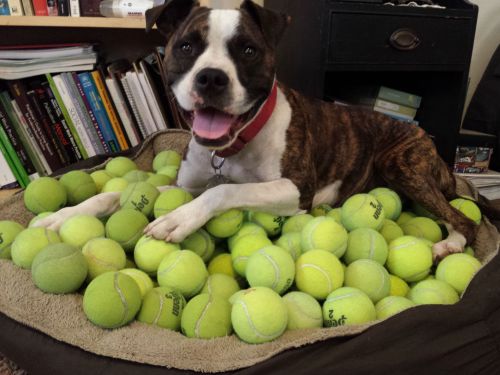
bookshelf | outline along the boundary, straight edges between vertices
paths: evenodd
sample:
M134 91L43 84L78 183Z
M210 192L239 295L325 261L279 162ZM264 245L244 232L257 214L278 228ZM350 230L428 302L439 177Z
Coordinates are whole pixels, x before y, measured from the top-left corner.
M140 29L144 30L145 26L145 20L142 18L115 18L93 17L63 17L21 16L17 17L13 16L2 16L0 19L0 27L7 26L30 27L54 27L77 28L101 28L132 29Z

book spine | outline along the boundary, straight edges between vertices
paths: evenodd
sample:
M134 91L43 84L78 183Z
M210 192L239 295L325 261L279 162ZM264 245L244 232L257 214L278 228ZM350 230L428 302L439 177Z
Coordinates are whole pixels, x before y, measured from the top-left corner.
M398 113L402 115L410 117L413 119L416 115L417 109L409 107L399 104L380 99L375 100L375 106L384 109Z
M74 125L75 130L81 140L82 148L87 155L88 158L97 154L93 146L92 142L85 129L85 126L79 116L75 104L72 100L68 89L61 75L57 75L52 77L52 78L60 96L63 103L71 119L71 121Z
M67 131L69 139L73 139L76 144L75 151L76 156L81 155L80 159L88 159L88 154L76 129L73 121L62 99L58 89L53 79L51 74L46 74L45 76L49 85L52 94L55 99L54 107L56 108L56 112L58 111L57 107L62 113L64 121L62 125L66 124L69 130ZM50 92L48 96L51 96Z
M26 16L34 16L34 13L32 4L31 0L22 0L22 4L25 17Z
M46 3L49 17L50 16L58 16L58 9L57 0L46 0Z
M96 122L92 112L89 111L87 105L84 101L85 98L81 96L80 88L79 85L79 81L74 79L71 73L63 73L62 77L68 88L71 98L75 105L77 112L92 143L93 148L98 155L106 153L105 145L102 136L96 127Z
M47 4L46 0L32 0L33 7L35 15L36 16L48 16L48 11Z
M0 0L0 16L6 16L10 15L10 12L8 0Z
M378 93L378 98L391 102L418 109L421 103L421 97L416 95L381 86Z
M77 75L79 78L86 96L92 109L93 110L105 141L112 152L116 152L120 151L120 147L113 131L100 97L92 79L90 73L81 73Z
M101 0L80 0L80 8L81 16L84 17L103 17L101 16L99 8Z
M8 0L10 15L13 16L23 16L23 9L22 5L21 0Z
M110 151L109 147L105 140L95 114L90 104L89 99L86 94L82 84L77 74L74 73L67 77L73 83L76 90L76 95L78 95L78 100L88 118L87 119L87 123L89 130L93 128L92 134L98 137L93 140L100 148L99 154L108 154Z
M143 139L147 137L147 131L144 124L143 120L140 114L131 91L131 88L125 75L120 80L132 112L136 121L138 127L142 138Z
M79 17L81 16L80 9L80 1L78 0L69 0L69 4L70 14L71 17Z
M128 83L130 87L131 92L137 107L143 120L143 123L148 136L153 133L157 130L152 116L150 112L149 108L145 99L145 95L142 90L137 74L134 72L126 72L126 78Z
M58 14L60 16L69 16L69 0L57 0L57 4Z
M2 187L6 187L15 183L16 183L16 178L3 152L3 146L0 145L2 152L0 152L0 186Z
M3 147L2 151L12 171L21 187L24 188L28 185L30 181L27 173L18 157L5 132L3 128L4 127L0 127L0 147Z
M105 86L100 71L93 71L91 74L94 83L102 102L104 108L107 115L113 131L115 135L121 150L126 150L129 148L129 144L127 140L123 130L109 96Z

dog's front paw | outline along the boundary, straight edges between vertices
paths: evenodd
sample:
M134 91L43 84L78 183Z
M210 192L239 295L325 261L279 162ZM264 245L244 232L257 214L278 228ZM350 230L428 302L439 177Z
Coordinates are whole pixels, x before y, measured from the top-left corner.
M432 249L434 262L437 263L444 258L449 255L455 253L459 253L463 252L463 246L459 242L444 240L433 245Z
M78 214L72 207L67 207L62 209L48 216L38 220L32 225L35 227L44 227L52 230L58 232L63 223L70 218Z

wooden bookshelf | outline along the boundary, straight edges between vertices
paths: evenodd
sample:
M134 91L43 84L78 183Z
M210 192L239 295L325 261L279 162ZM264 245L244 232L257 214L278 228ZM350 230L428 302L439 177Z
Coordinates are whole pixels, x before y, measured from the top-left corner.
M38 16L2 16L0 19L0 26L40 27L54 27L77 28L105 28L128 29L145 29L145 22L144 18L116 18L94 17L60 17Z

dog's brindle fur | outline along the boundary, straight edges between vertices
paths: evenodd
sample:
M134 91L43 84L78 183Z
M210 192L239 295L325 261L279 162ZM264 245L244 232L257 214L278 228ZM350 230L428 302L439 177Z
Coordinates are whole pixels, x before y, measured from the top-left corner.
M450 233L447 239L435 245L433 249L435 258L439 259L451 252L462 251L464 244L473 242L478 227L460 212L449 205L448 201L457 197L453 175L437 153L432 141L421 128L396 121L384 115L354 107L347 107L308 98L280 84L276 109L261 133L238 154L226 159L226 171L236 184L226 184L204 191L212 172L209 161L211 151L191 140L179 173L178 183L194 193L201 194L198 198L150 224L146 229L146 233L162 239L180 241L216 214L233 207L265 210L282 215L310 209L313 204L324 203L340 205L351 195L382 185L390 187L421 205L442 220ZM250 103L252 108L258 108L269 94L275 75L274 51L288 21L286 17L257 6L250 1L244 1L239 11L237 29L230 35L222 55L216 55L226 61L226 65L208 58L202 67L226 69L233 91L243 90L245 98L240 107L233 105L231 95L201 96L190 87L195 68L210 45L211 10L201 7L189 0L168 0L165 4L147 11L148 29L155 24L168 38L165 62L167 78L181 107L188 112L208 105L220 109L229 108L239 114L248 111L241 108ZM66 218L78 213L108 215L119 208L119 193L107 193L96 196L74 208L66 208L44 220L38 221L39 225L57 229ZM257 46L255 55L246 56L241 53L247 45ZM192 48L186 54L182 47L187 40ZM228 16L234 17L236 11L226 11ZM219 16L224 13L212 13Z

